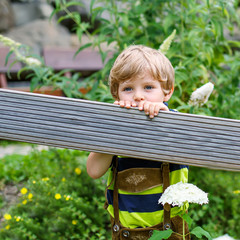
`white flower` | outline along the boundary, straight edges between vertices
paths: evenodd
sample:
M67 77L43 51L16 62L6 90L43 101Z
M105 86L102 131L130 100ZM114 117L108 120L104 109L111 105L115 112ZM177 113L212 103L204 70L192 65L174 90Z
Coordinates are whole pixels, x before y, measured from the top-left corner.
M195 106L201 106L207 102L209 97L213 90L214 86L211 82L208 82L193 92L190 98L189 103L190 105Z
M233 240L235 239L231 237L227 234L224 235L214 239L212 240Z
M38 59L30 57L26 57L28 58L25 58L25 62L27 65L34 66L40 66L41 64L41 63Z
M166 203L168 203L173 206L183 206L185 202L191 203L206 204L208 203L208 199L207 194L196 186L192 184L179 182L179 183L172 185L169 186L164 192L160 198L158 202L158 203L163 205Z
M159 49L159 51L163 53L164 54L166 54L168 50L169 49L172 42L175 37L176 33L176 29L174 29L170 36L168 36L160 46Z

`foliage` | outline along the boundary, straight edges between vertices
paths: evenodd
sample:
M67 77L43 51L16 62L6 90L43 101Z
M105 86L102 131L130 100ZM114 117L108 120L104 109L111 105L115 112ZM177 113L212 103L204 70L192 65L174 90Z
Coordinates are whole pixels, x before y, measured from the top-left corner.
M177 30L175 40L167 54L175 68L176 74L176 80L175 93L170 102L173 108L186 112L210 115L231 118L239 118L240 110L237 103L240 93L239 86L240 82L239 78L240 66L240 54L237 50L240 46L240 41L230 40L225 38L226 33L231 34L235 28L239 27L239 17L236 10L237 6L237 1L216 0L207 0L195 1L183 0L179 1L157 0L138 0L118 1L92 0L90 10L92 25L88 24L82 22L78 15L75 29L80 41L82 35L86 33L89 38L89 42L78 50L80 51L86 47L98 47L104 61L106 60L110 50L113 52L112 56L101 71L93 75L84 82L85 87L89 86L93 89L83 97L94 100L104 100L100 98L106 94L110 95L104 88L98 89L98 83L101 81L106 84L109 71L116 56L127 46L131 44L143 44L158 49L161 44L175 29ZM187 103L189 99L191 92L210 80L215 86L215 90L212 97L205 107L190 107ZM58 0L54 14L67 8L71 1ZM92 34L88 31L97 19L101 24ZM108 46L111 45L111 48L104 49L104 44ZM68 13L66 17L73 17ZM105 101L112 101L109 97ZM72 12L76 19L77 14ZM96 91L101 92L101 94L96 94Z
M167 239L172 235L173 231L170 229L162 231L153 231L153 235L151 236L150 240L158 240Z
M97 181L90 179L86 173L85 164L86 153L77 151L51 149L50 151L34 151L28 156L13 155L1 160L1 179L6 179L5 184L10 181L15 184L24 179L19 190L19 201L9 209L5 211L4 217L5 221L1 222L0 239L17 239L21 240L32 239L46 240L53 239L65 240L74 239L109 239L108 222L108 217L106 212L103 208L104 200L104 193L105 180L101 179Z
M20 71L19 76L26 71L32 71L28 76L31 80L31 90L37 87L52 85L56 88L61 88L68 97L78 97L101 101L112 102L113 100L106 85L110 69L117 55L127 46L133 44L143 44L158 49L164 40L176 29L175 39L167 54L175 69L176 76L175 93L170 101L171 106L181 111L193 113L239 119L240 111L237 103L240 95L239 85L240 81L239 75L240 69L240 42L231 39L235 28L239 27L240 19L237 12L238 1L216 0L203 0L197 1L183 0L179 1L159 0L125 0L121 1L91 0L90 10L91 22L84 22L78 12L69 11L69 7L76 5L84 6L80 1L68 0L55 0L55 9L52 14L51 19L56 13L65 11L66 15L59 18L58 23L69 18L76 22L73 30L81 41L83 34L89 37L89 42L79 48L76 54L86 48L98 48L105 66L101 71L93 74L82 82L78 81L80 75L76 74L70 79L64 76L65 70L55 74L52 68L45 66L42 59L38 59L42 64L26 64L26 58L32 58L24 46L17 43L17 60L25 62L26 66ZM215 89L209 102L204 107L194 107L187 105L191 92L209 81L215 85ZM81 87L91 89L86 95L78 91ZM93 31L96 22L99 22L98 27Z
M229 172L217 170L213 170L201 168L191 167L190 172L190 177L189 181L194 184L198 185L200 188L209 193L209 204L204 206L190 205L189 214L193 220L193 227L196 227L198 225L202 226L206 231L210 232L213 238L223 235L227 233L236 239L238 239L240 235L240 227L238 223L240 222L240 180L238 172Z
M57 73L50 67L45 65L43 59L39 56L35 55L31 53L31 49L27 46L14 41L0 34L0 42L11 48L6 58L6 65L10 56L14 53L16 59L10 64L9 71L11 71L11 68L18 62L22 62L25 66L21 69L20 69L17 75L20 80L21 78L21 74L28 72L26 79L31 79L30 90L31 92L35 89L40 88L43 86L52 86L55 88L52 90L58 89L62 89L64 93L67 97L73 97L73 96L77 97L81 96L79 92L78 84L78 80L80 75L78 73L74 73L71 78L66 77L65 74L67 72L71 72L71 70L65 69Z
M238 172L229 172L217 170L213 170L202 168L194 167L190 167L189 182L193 183L206 192L208 192L209 204L201 206L196 204L190 204L187 216L191 217L192 220L191 224L186 218L183 220L187 221L191 232L200 226L205 230L210 233L212 238L216 238L223 235L227 234L231 236L235 239L238 239L240 235L240 227L238 223L240 222L240 180ZM199 239L196 237L191 234L191 240ZM159 236L156 231L155 237ZM194 232L198 234L200 232Z
M109 239L110 235L107 212L103 209L104 199L104 195L105 179L96 180L92 180L86 175L85 164L86 153L77 151L51 149L49 152L45 150L41 152L34 150L29 156L13 155L4 157L0 162L0 177L1 185L16 184L19 188L20 200L9 209L7 209L3 198L0 202L1 206L4 210L4 214L10 214L11 219L1 222L0 239L50 239L54 238L59 239L77 239L77 235L84 236L80 239ZM189 214L193 220L191 229L200 226L211 234L213 238L223 235L227 233L237 239L240 234L240 229L239 225L240 217L240 182L239 173L212 170L201 168L191 167L189 181L209 193L209 204L201 206L195 205L190 205Z
M26 66L20 71L19 76L25 71L32 71L28 76L31 80L31 89L47 85L51 85L57 88L61 88L68 97L78 97L101 101L112 102L113 100L106 86L110 69L117 55L127 46L133 44L143 44L158 49L165 39L176 29L175 39L167 54L175 69L176 77L175 92L170 101L171 106L181 111L193 113L239 119L240 111L237 103L240 95L239 85L240 81L239 75L240 69L240 42L231 39L235 29L239 27L240 19L237 12L238 1L216 0L203 0L197 1L183 0L179 1L159 0L124 0L120 1L96 0L91 0L90 11L91 22L84 22L78 12L73 12L68 9L75 5L84 6L80 1L68 0L55 0L48 3L55 2L55 9L52 14L51 18L59 12L65 11L66 15L58 19L58 23L69 18L73 20L75 24L73 30L81 41L83 34L89 37L89 42L78 49L77 54L84 49L89 47L98 49L105 64L103 69L87 78L82 82L78 81L80 75L76 74L70 79L64 76L64 71L57 73L45 65L42 59L38 59L42 65L32 64L26 64L26 58L31 58L26 48L18 43L16 45L18 60L25 62ZM209 102L204 107L193 107L188 104L189 96L195 89L210 81L216 86ZM86 95L78 91L81 87L91 89ZM99 23L97 28L93 31L97 21Z

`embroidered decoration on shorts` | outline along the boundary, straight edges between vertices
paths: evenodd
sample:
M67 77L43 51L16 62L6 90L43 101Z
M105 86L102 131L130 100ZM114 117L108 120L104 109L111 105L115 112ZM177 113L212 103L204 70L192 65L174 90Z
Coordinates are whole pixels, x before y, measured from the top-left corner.
M134 240L145 240L146 238L146 236L132 236L131 239Z
M136 186L141 182L145 180L146 179L146 175L136 175L134 172L131 176L127 177L126 178L126 182L130 184L132 184Z

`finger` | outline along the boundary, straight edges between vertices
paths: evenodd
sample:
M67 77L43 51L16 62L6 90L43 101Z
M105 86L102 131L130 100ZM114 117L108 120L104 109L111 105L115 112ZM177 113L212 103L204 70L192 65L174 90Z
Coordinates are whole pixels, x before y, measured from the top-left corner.
M131 108L131 102L129 101L125 101L125 107L127 108Z
M134 102L131 103L132 107L137 107L137 104Z
M119 103L120 107L124 107L125 106L125 102L122 100L120 100Z
M145 102L143 107L144 109L145 114L148 115L149 115L150 105L150 103L149 102Z
M140 101L139 106L138 104L138 108L141 112L143 110L144 106L144 101Z
M169 111L169 109L163 102L160 106L160 109L159 110Z
M149 116L150 118L154 118L155 114L155 110L156 106L157 105L151 104L149 106Z
M157 116L158 115L160 110L160 106L159 105L155 105L154 110L154 116Z

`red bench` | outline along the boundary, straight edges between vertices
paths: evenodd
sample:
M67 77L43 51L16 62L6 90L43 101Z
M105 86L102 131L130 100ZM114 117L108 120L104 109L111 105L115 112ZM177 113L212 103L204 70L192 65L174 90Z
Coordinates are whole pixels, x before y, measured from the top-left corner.
M96 51L90 50L87 49L82 51L74 57L75 53L76 53L77 49L71 48L53 48L45 47L43 50L43 57L46 65L52 67L54 70L59 71L65 69L71 69L77 72L83 72L81 73L91 72L89 73L95 72L101 69L102 69L103 65L100 54Z
M93 73L102 69L103 65L99 52L88 49L82 51L74 57L75 53L76 53L77 49L73 48L46 47L42 51L42 56L46 65L51 67L57 72L66 69L70 69L74 72L80 72L83 77L88 76ZM8 80L6 75L8 71L15 74L22 68L22 64L20 63L15 64L9 71L9 65L13 62L14 55L9 58L9 62L7 66L5 66L5 60L10 48L5 47L0 47L0 88L5 88L18 90L28 92L30 91L29 87L22 87L12 88L8 86ZM52 88L47 87L43 87L40 89L33 92L39 93L43 93L45 94L63 96L61 89L52 91ZM70 71L65 74L67 77L71 77L71 73Z

